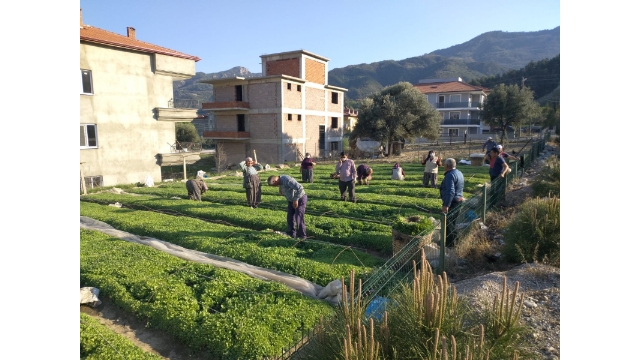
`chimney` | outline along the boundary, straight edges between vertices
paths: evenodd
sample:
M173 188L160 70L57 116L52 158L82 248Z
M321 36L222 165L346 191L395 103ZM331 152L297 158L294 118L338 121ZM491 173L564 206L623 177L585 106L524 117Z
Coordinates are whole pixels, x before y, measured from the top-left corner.
M127 37L134 39L135 39L135 28L131 27L127 27Z
M82 14L82 9L80 9L80 27L83 27Z

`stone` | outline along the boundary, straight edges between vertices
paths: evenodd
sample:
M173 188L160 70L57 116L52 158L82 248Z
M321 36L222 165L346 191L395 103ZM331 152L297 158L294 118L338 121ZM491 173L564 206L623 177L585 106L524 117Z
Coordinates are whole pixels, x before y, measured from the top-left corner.
M530 300L525 300L524 303L525 306L532 308L536 308L537 306L538 305L534 302Z
M100 290L94 287L84 287L80 289L80 304L85 304L89 306L93 307L100 306L101 302L98 297Z

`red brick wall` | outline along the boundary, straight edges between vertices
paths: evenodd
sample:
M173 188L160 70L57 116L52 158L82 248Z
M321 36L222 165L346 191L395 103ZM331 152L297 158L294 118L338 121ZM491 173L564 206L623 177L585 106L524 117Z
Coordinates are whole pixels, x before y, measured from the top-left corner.
M328 84L327 83L325 77L325 64L305 57L305 74L304 78L308 81L324 85Z
M264 166L268 164L273 168L279 163L278 158L280 151L280 145L276 144L255 143L251 143L250 146L251 157L253 157L253 150L256 150L257 161ZM268 174L260 174L261 180L266 180L270 175L274 175L274 173Z
M237 118L235 114L233 115L215 115L215 131L231 131L233 132L238 131L237 122Z
M266 65L266 75L278 75L282 74L296 77L300 78L300 65L299 58L290 59L276 60L268 61Z
M278 120L279 117L275 114L249 114L248 117L248 129L251 134L251 139L278 139L280 134L280 124Z
M288 108L302 109L302 91L297 91L297 86L302 86L301 84L291 83L283 80L281 88L284 96L283 107ZM287 88L287 84L291 84L291 88L289 91Z
M259 109L279 107L280 99L280 82L275 82L273 83L266 83L250 84L248 87L248 97L251 109Z
M306 87L305 92L305 105L306 109L324 111L325 109L325 90L321 89L318 89L310 87Z
M306 124L306 147L305 152L311 153L312 157L320 157L318 139L319 141L319 125L324 124L324 117L322 116L307 115L305 118Z
M292 120L288 120L288 114L283 114L284 128L284 132L283 136L286 138L303 138L302 129L302 121L297 121L297 114L291 114Z
M217 145L218 149L222 149L226 155L227 160L226 161L226 165L237 164L248 156L246 149L246 142L226 142L223 140L218 140Z
M227 86L219 86L214 87L214 101L217 102L223 102L236 101L235 94L235 86L229 85Z
M343 93L339 91L334 91L328 90L326 91L326 95L328 106L328 111L333 112L343 113ZM338 104L333 104L332 101L332 93L337 93L338 95Z

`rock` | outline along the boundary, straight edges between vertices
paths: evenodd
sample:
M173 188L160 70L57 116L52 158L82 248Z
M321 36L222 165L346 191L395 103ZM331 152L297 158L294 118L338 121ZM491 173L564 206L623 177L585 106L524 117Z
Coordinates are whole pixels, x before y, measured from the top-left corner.
M533 301L529 300L525 300L524 303L524 305L530 308L536 308L537 306L537 304Z
M94 287L84 287L80 289L80 304L85 304L94 307L99 306L102 302L98 298L100 290Z
M280 164L276 165L276 168L281 169L287 169L290 167L287 165L283 164Z

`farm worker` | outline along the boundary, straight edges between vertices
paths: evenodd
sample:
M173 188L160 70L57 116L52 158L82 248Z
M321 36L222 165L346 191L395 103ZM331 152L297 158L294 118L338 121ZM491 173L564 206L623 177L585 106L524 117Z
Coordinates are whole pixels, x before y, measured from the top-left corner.
M442 201L442 213L449 214L464 201L463 195L464 181L464 176L460 171L456 169L456 161L452 158L447 158L444 163L445 171L444 178L440 186L440 197ZM454 244L455 236L454 237L455 219L457 218L457 214L451 214L451 216L447 216L446 229L446 246L451 248Z
M434 150L430 150L427 156L422 160L422 165L425 165L424 173L422 182L424 187L430 187L437 188L438 171L438 167L443 165L439 156L438 158Z
M503 146L501 145L497 145L497 147L500 152L500 154L499 155L505 159L518 160L519 160L518 158L511 155L503 151Z
M245 188L246 196L247 201L249 206L254 209L257 208L261 201L261 183L257 171L253 166L254 162L255 163L251 157L247 157L245 161L238 163L243 172L243 187Z
M491 149L497 146L497 143L491 138L493 137L488 137L487 141L483 144L482 150L484 151L486 147L487 150L486 153L487 158L485 158L485 163L488 164L489 164L489 158L488 160L489 153Z
M399 163L395 163L393 168L392 170L391 179L394 180L404 180L405 176L404 170L400 167Z
M339 172L339 189L342 201L346 201L347 190L349 193L349 201L356 203L355 189L356 171L355 165L353 160L349 159L345 153L341 151L340 159L335 168L337 174Z
M286 175L281 175L279 176L270 176L267 181L269 186L279 186L279 193L285 197L288 201L287 216L287 221L288 229L287 234L293 238L297 237L303 240L307 237L304 217L307 204L307 196L302 185L296 181L293 177Z
M304 159L302 160L301 167L302 181L305 182L313 183L313 168L316 164L311 157L311 154L307 152Z
M359 185L363 185L363 180L366 185L369 185L369 181L372 179L372 175L373 171L368 165L364 164L360 164L356 170L357 174L357 181Z
M188 180L186 183L186 190L187 188L189 199L194 200L201 201L201 194L203 194L209 189L201 176L196 176L195 179Z
M492 183L493 180L499 177L504 178L505 174L507 173L509 168L506 162L502 156L500 156L500 151L498 147L495 147L490 150L490 167L489 172Z

